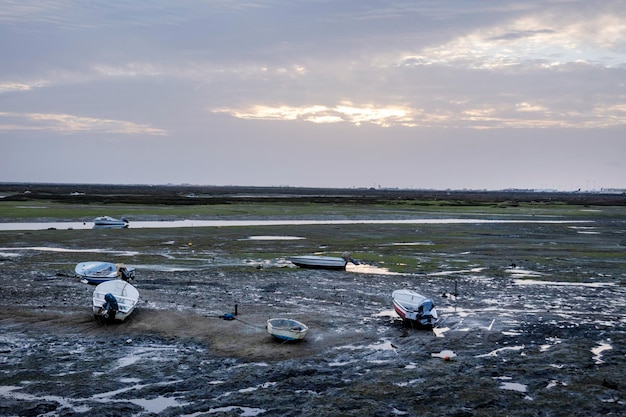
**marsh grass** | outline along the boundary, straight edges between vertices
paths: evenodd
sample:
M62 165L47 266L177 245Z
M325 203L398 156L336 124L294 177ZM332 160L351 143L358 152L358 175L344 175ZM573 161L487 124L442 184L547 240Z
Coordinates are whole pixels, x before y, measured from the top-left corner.
M29 221L92 221L96 217L106 215L117 217L125 216L131 220L214 219L302 219L319 217L345 219L394 218L413 218L417 217L436 218L470 217L495 219L502 218L528 219L538 217L563 218L591 218L609 215L615 211L616 207L603 207L597 211L583 206L560 203L549 205L545 203L518 203L512 206L497 204L456 204L438 201L391 201L385 204L331 204L304 202L282 203L268 203L246 202L227 204L181 205L95 204L70 204L37 200L25 202L7 201L0 201L0 222ZM616 215L623 215L623 209L618 208Z

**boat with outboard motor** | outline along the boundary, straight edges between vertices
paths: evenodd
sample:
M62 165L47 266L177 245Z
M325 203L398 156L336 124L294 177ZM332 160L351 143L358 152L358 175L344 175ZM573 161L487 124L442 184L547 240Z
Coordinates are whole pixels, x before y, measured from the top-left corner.
M288 260L297 266L303 268L325 269L338 270L345 270L348 262L358 265L360 263L351 257L351 253L346 251L339 257L311 255L288 257L287 260Z
M435 327L438 320L438 315L433 300L414 291L406 289L402 289L393 291L392 296L393 307L396 312L403 320L422 327L429 328Z
M94 219L94 228L128 228L129 222L126 218L122 217L121 219L117 219L109 216L101 216L103 217L98 217Z
M126 265L122 263L114 264L114 263L98 261L89 261L87 262L82 262L76 265L75 270L75 275L90 284L99 284L106 281L117 279L122 279L126 281L129 281L135 278L135 268Z
M95 319L100 322L109 323L116 321L124 321L134 310L138 302L139 296L138 290L128 282L121 280L112 280L101 283L97 286L93 293L93 303L92 308Z

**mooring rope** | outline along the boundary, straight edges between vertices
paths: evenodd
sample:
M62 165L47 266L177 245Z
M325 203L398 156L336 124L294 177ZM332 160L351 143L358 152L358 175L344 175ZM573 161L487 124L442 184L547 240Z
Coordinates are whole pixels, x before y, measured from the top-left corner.
M224 320L231 321L235 320L247 325L253 327L260 329L265 329L265 326L262 326L250 323L243 320L230 313L228 313L223 315L217 316L209 316L209 318L216 318Z
M240 319L235 317L234 320L240 321L241 322L247 325L257 328L261 329L265 329L265 326L261 326L246 322L246 321Z

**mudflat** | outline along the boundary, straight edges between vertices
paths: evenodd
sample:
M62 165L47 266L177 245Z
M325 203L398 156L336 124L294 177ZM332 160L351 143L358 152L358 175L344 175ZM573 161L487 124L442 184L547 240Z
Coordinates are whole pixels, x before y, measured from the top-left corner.
M107 215L132 214L129 229L0 231L0 398L0 415L269 416L494 416L554 416L623 415L626 398L626 336L625 210L619 199L551 202L503 194L488 201L454 199L432 211L419 200L395 199L359 200L356 196L298 191L306 197L284 200L283 189L229 197L229 219L264 218L253 211L263 196L274 196L271 218L364 219L423 219L429 222L168 228L133 228L133 220L154 219L158 204L149 205L150 187L134 193L146 196L143 202L127 202L125 193L94 191L91 202L60 201L77 190L73 187L47 194L36 190L15 194L0 205L24 201L43 213L30 221L49 221L44 208L53 203L66 208L108 210ZM137 267L137 277L132 283L140 292L140 304L124 323L103 325L95 321L90 308L94 286L83 283L72 273L76 263L89 260L120 262ZM433 297L441 319L434 331L414 328L400 320L392 311L391 291L403 287ZM301 270L286 259L295 254L337 255L347 249L362 263L345 271ZM268 317L292 317L307 324L311 330L302 343L282 343L268 335L264 327ZM210 207L217 194L185 189L175 200L194 200L200 218L216 218ZM308 214L300 210L310 204L318 206ZM96 196L117 195L112 202ZM226 313L235 314L235 320L224 320ZM315 200L322 194L335 200Z

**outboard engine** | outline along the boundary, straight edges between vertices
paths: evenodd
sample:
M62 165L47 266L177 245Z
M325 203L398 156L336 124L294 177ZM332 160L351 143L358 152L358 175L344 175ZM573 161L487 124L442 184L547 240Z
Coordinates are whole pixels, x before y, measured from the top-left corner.
M107 293L104 298L105 298L105 303L102 308L103 316L106 319L110 320L114 320L116 312L119 310L118 302L114 295L110 293Z
M341 257L347 262L350 262L354 264L355 265L359 265L359 262L351 257L351 253L348 251L344 251L346 252L343 252Z
M121 279L127 282L130 282L134 277L134 271L135 270L131 271L127 268L125 264L121 263L117 264L116 263L117 274Z
M432 326L437 318L436 315L433 315L434 303L431 299L427 299L419 306L418 310L420 317L420 323L425 326Z
M133 277L130 273L126 267L121 267L119 270L119 271L121 275L121 279L125 281L129 282Z

